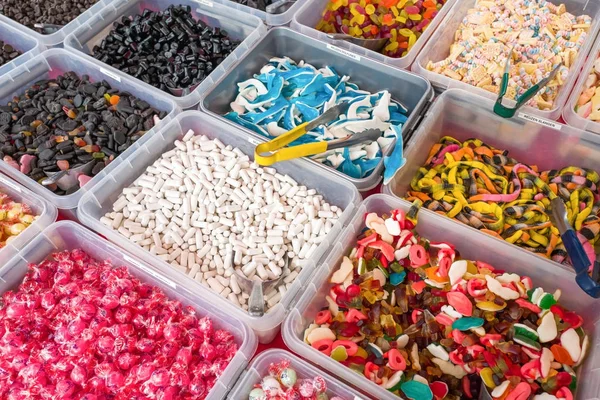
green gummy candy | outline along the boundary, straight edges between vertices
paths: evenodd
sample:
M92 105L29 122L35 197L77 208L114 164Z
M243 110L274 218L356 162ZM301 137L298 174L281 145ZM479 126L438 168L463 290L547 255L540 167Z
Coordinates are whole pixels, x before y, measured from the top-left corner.
M473 328L477 328L483 326L484 322L483 318L468 317L464 317L454 321L452 325L452 329L457 329L461 331L466 331Z
M331 358L332 358L337 361L340 362L347 360L348 356L346 348L343 346L337 346L331 353Z
M555 300L553 295L548 293L545 293L542 297L539 303L539 307L543 309L550 309L551 306L557 304L556 300Z
M532 340L537 341L539 340L539 336L537 332L531 328L526 325L522 324L514 324L513 327L515 331L515 335L518 335L526 337Z
M515 334L513 339L517 343L522 345L536 350L539 351L541 350L541 346L537 341L533 340L526 336Z
M433 400L433 394L429 386L415 380L411 380L401 384L401 390L408 398L416 400Z

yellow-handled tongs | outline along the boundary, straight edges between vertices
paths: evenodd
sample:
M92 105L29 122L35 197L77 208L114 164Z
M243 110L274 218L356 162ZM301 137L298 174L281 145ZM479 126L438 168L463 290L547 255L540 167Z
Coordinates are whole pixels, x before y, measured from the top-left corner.
M318 154L334 149L348 147L364 142L369 143L375 141L381 136L382 132L376 129L369 129L340 139L310 143L289 147L285 146L318 127L336 119L342 114L346 113L350 104L345 102L337 105L331 108L320 116L312 121L304 123L284 134L266 143L257 145L255 149L255 160L259 165L268 166L275 163L297 158Z

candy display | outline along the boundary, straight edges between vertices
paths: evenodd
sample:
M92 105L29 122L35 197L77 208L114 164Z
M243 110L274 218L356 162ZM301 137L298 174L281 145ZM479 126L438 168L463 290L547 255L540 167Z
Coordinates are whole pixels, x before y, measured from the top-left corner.
M13 239L21 233L37 219L37 217L32 211L29 205L22 203L16 202L0 190L0 250L4 247Z
M326 126L320 126L293 142L290 146L320 141L344 138L367 129L381 130L382 135L377 141L329 151L312 157L316 161L323 163L353 178L363 178L369 176L382 160L384 151L390 146L395 146L392 154L383 160L389 168L398 168L403 164L397 165L402 158L402 126L407 120L408 110L392 99L390 93L385 90L375 93L365 91L349 81L350 77L339 75L334 68L327 66L318 68L302 61L296 62L288 57L271 59L268 64L262 67L259 74L238 84L237 98L231 104L232 111L226 114L226 118L267 138L277 137L305 122L312 121L333 106L342 102L351 103L347 113Z
M227 298L233 303L247 311L249 294L241 291L237 272L251 279L270 280L284 275L283 283L264 294L268 308L275 306L282 298L307 261L337 222L343 210L328 203L313 189L306 188L287 175L281 175L273 168L261 168L239 149L224 145L221 141L196 134L191 130L175 143L175 148L163 154L129 187L124 189L109 212L100 221L170 264L175 268Z
M22 52L15 48L10 44L1 40L0 41L0 66L8 63L20 56Z
M74 193L120 154L126 150L168 113L153 108L145 101L113 88L105 81L91 82L87 75L79 76L73 72L68 72L53 79L40 80L0 108L0 155L6 163L40 183L57 172L75 169L81 173L77 174L75 184L65 188L60 183L45 186L60 196Z
M328 305L320 311L305 332L304 339L309 345L391 392L404 398L424 400L478 398L482 380L493 399L573 399L577 384L576 367L582 363L591 344L582 326L584 318L559 304L561 291L547 292L528 277L501 270L502 265L493 266L481 261L464 260L452 243L430 242L415 231L417 209L413 207L408 212L398 209L385 214L369 213L365 215L365 228L359 232L356 244L330 277L331 288L326 299Z
M555 67L560 66L559 71L549 84L540 90L527 104L542 110L549 110L557 106L555 102L561 87L565 82L585 41L588 37L592 19L587 15L575 16L568 12L564 4L556 5L545 0L517 0L513 1L494 0L490 1L477 1L474 8L468 11L457 30L447 58L437 61L430 61L426 66L428 70L498 94L506 60L513 50L513 57L508 86L507 97L513 99L521 95L528 89L546 77Z
M562 263L569 263L566 251L559 234L551 219L550 200L558 195L567 205L568 219L577 232L592 265L596 259L593 247L600 237L600 207L598 185L600 177L596 171L570 166L566 166L559 170L541 171L535 166L530 166L510 157L507 151L496 149L476 139L472 139L462 142L450 137L444 137L431 150L425 164L413 179L406 197L409 201L420 200L424 207L457 220L540 255Z
M344 33L357 38L370 39L389 38L388 42L382 51L384 55L395 58L405 57L447 1L445 0L333 0L328 2L322 18L317 25L315 29L328 33Z
M130 17L123 17L119 22L115 22L113 30L105 37L99 45L93 47L92 53L93 57L166 92L179 96L187 94L206 78L240 43L230 38L227 32L216 27L211 27L201 20L193 17L191 6L171 5L166 10L157 12L146 9L140 14Z
M192 307L185 307L179 302L170 299L158 288L142 282L131 275L124 267L114 268L109 261L94 260L82 249L56 253L39 264L32 264L19 287L3 294L0 310L0 398L13 399L32 398L80 399L126 398L171 399L204 399L239 349L231 332L214 328L210 318L198 316Z
M97 0L30 0L26 2L22 2L10 0L0 0L0 13L11 19L36 31L43 34L52 33L45 30L44 27L36 27L35 24L44 24L57 25L58 28L69 23L83 13L97 2Z
M278 400L285 399L308 400L352 400L343 398L336 396L330 397L326 394L328 390L326 381L320 376L309 378L300 378L289 360L283 360L278 363L272 363L269 367L269 375L262 378L262 379L248 395L248 400Z
M583 89L575 106L575 112L583 118L595 121L600 121L600 84L599 80L600 74L600 56L594 63L592 68L584 84Z

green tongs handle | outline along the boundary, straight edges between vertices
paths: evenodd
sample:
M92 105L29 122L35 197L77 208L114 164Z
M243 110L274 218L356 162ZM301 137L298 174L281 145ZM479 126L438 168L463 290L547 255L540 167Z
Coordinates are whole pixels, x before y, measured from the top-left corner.
M507 59L500 87L499 94L493 109L494 113L504 118L510 118L514 116L517 110L525 104L536 95L536 93L553 80L562 65L560 64L555 67L549 75L545 78L525 91L522 95L517 98L515 107L511 108L504 106L502 103L507 91L510 77L509 71L510 69L510 62L514 49L513 47Z

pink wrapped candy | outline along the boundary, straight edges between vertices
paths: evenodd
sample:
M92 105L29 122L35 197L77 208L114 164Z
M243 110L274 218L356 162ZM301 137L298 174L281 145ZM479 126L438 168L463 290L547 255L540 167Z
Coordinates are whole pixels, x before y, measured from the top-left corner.
M91 400L126 399L204 399L236 353L237 347L231 332L214 329L209 317L199 318L192 307L185 307L177 301L170 300L159 288L140 282L123 267L115 268L107 261L96 261L80 249L53 254L48 260L37 265L31 264L23 281L16 291L8 291L3 294L0 311L0 398L9 400L38 399L60 400L65 399Z

